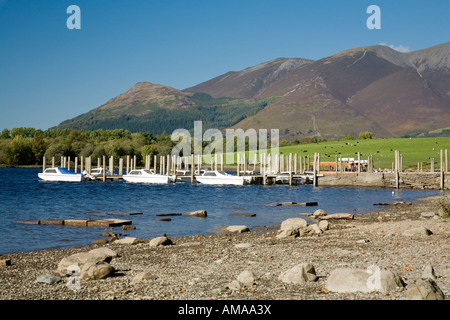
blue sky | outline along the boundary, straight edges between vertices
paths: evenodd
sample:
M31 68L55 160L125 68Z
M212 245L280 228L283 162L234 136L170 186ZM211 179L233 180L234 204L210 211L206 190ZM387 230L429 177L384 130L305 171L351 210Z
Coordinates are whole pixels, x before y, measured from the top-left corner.
M237 71L279 57L319 59L351 48L369 45L385 44L404 51L414 51L450 41L450 0L346 0L342 1L320 0L315 1L289 0L103 0L0 0L0 128L33 127L45 130L65 120L86 112L105 103L110 99L126 91L139 81L147 81L184 89L232 70ZM381 30L369 30L365 24L370 15L366 13L368 6L375 4L381 8ZM70 15L66 11L71 4L81 8L81 30L69 30L65 24Z

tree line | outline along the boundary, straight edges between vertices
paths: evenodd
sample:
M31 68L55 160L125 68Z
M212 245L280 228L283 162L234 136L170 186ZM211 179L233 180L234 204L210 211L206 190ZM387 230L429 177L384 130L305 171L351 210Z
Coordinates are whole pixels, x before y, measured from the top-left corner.
M93 131L69 129L49 129L45 131L33 128L14 128L10 130L4 129L0 135L0 164L8 166L42 165L43 157L50 160L53 156L58 161L62 156L74 158L82 156L86 157L90 156L95 159L105 156L109 157L113 155L115 159L128 155L138 158L139 164L146 155L166 155L170 153L174 145L169 136L164 132L157 137L149 132L131 133L130 131L121 129L109 130L93 130Z

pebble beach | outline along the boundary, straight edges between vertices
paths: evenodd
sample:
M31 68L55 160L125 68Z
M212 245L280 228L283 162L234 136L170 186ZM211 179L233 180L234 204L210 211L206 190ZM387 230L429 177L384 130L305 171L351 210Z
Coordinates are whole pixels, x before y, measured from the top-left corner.
M356 215L353 220L330 220L327 229L320 233L279 238L280 225L255 228L245 232L170 238L170 244L154 246L150 244L152 239L136 239L133 244L108 243L103 245L95 244L83 247L12 253L0 255L4 265L0 266L0 300L7 300L405 300L409 298L408 291L414 282L424 277L426 270L433 269L434 281L448 301L450 293L450 219L431 214L437 211L437 202L440 196L421 199L412 204L388 205L374 208L373 212ZM369 292L336 292L328 289L327 282L331 273L338 268L367 270L371 265L392 272L401 278L405 285L388 292L376 290ZM118 254L108 262L114 271L111 275L99 280L80 281L78 288L68 285L68 278L62 277L56 271L61 260L76 253L85 252L105 246ZM298 283L283 281L282 275L300 264L310 264L315 268L315 280ZM429 235L409 234L408 231L420 228L430 230ZM55 281L47 283L40 280L44 276L55 276Z

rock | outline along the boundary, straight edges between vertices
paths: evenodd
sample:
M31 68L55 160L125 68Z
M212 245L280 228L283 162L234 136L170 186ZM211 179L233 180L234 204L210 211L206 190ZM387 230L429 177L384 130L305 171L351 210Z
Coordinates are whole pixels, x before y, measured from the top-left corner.
M404 287L404 283L400 277L390 271L382 270L375 266L371 266L375 268L370 267L366 270L346 268L340 268L333 270L327 278L326 289L335 292L363 292L368 293L374 291L379 291L383 293L387 293L394 290L399 287Z
M312 225L308 225L307 228L311 229L313 233L317 234L321 234L322 232L322 231L318 225L316 224L310 224Z
M81 281L96 280L104 279L105 278L113 274L114 273L114 269L109 263L103 262L86 262L81 269L80 278Z
M193 216L202 218L206 218L207 216L207 211L205 210L196 210L198 211L194 211L185 213L186 216Z
M303 284L307 282L313 282L317 280L316 272L313 265L309 263L303 263L298 265L297 265L287 271L282 273L279 277L280 280L286 283L299 284Z
M444 294L435 282L431 279L421 279L416 281L412 284L408 285L407 290L407 300L444 300L445 298Z
M42 275L38 276L36 281L39 283L54 284L59 282L62 281L62 278L51 274L44 274L46 275Z
M235 291L239 291L241 289L241 285L239 281L238 280L234 280L227 285L227 286L230 290Z
M237 280L244 285L249 287L253 285L256 279L254 275L251 271L245 270L238 275Z
M238 244L237 245L236 243L235 248L248 248L252 247L252 244L250 243L240 243Z
M229 232L235 233L239 233L248 232L250 231L248 227L244 225L232 225L225 228L225 230Z
M428 218L432 218L436 215L435 212L422 212L421 215L421 217Z
M300 230L302 228L306 227L307 223L305 219L301 218L290 218L286 220L285 220L281 223L280 230L281 232L275 237L279 238L283 238L292 236L295 237L299 236Z
M403 233L404 236L428 236L433 234L430 230L425 227L421 226L423 227L419 227L407 230L404 232Z
M102 247L100 248L94 249L88 252L82 252L71 255L62 259L58 265L57 272L63 276L67 275L67 271L70 266L77 265L80 269L88 262L94 262L92 263L101 262L111 262L112 258L117 257L117 253L114 251L106 247Z
M327 215L327 214L323 209L319 209L315 211L314 212L310 217L310 218L314 219L318 219L319 217L323 217Z
M0 261L0 266L10 266L11 264L11 260L9 259L3 259L1 260Z
M435 273L434 269L431 265L427 265L424 270L422 274L422 279L430 279L434 281L435 281L437 277Z
M318 225L320 229L320 230L324 231L329 230L329 221L325 220L320 220L318 224Z
M158 277L151 273L146 271L144 271L139 273L133 278L134 279L130 282L133 284L141 282L147 280L156 280Z
M114 244L125 245L134 245L139 243L142 242L140 239L133 237L124 237L126 238L116 240L115 239Z
M94 244L103 245L108 243L110 241L103 239L97 239L99 240L94 240L90 243Z
M318 218L320 219L325 220L337 219L342 220L354 220L354 215L349 213L334 213L326 216L322 216Z
M170 241L172 240L165 236L161 236L152 239L149 244L153 247L158 246L162 246L171 245L173 244L172 241Z
M122 225L121 228L123 230L135 230L136 228L135 226L130 224L131 225Z

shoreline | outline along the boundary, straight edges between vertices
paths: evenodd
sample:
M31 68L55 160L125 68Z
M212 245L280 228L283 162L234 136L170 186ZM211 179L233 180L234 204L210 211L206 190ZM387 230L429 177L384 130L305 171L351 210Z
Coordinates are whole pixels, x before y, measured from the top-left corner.
M421 213L436 210L436 201L440 196L416 199L411 205L388 206L381 208L374 207L373 211L356 215L354 220L331 220L329 229L318 235L279 239L276 236L280 226L254 228L249 232L171 237L173 245L153 247L149 245L150 239L131 245L111 244L10 253L0 255L0 260L9 259L12 265L0 266L0 300L72 300L247 300L402 300L406 298L408 287L388 293L338 293L325 290L326 280L332 270L341 267L366 269L372 265L395 272L408 284L420 278L425 266L432 265L438 277L436 283L449 300L450 289L450 219L422 217ZM69 290L66 280L50 285L37 282L37 277L46 274L54 274L60 260L72 254L100 247L110 248L119 254L109 262L115 269L114 276L99 280L83 281L79 290ZM301 285L282 282L279 278L280 274L301 263L313 263L319 280ZM231 286L242 271L251 271L255 277L254 284L235 288ZM422 225L433 232L432 236L407 238L402 232ZM134 277L144 271L151 275L146 281L134 282Z

